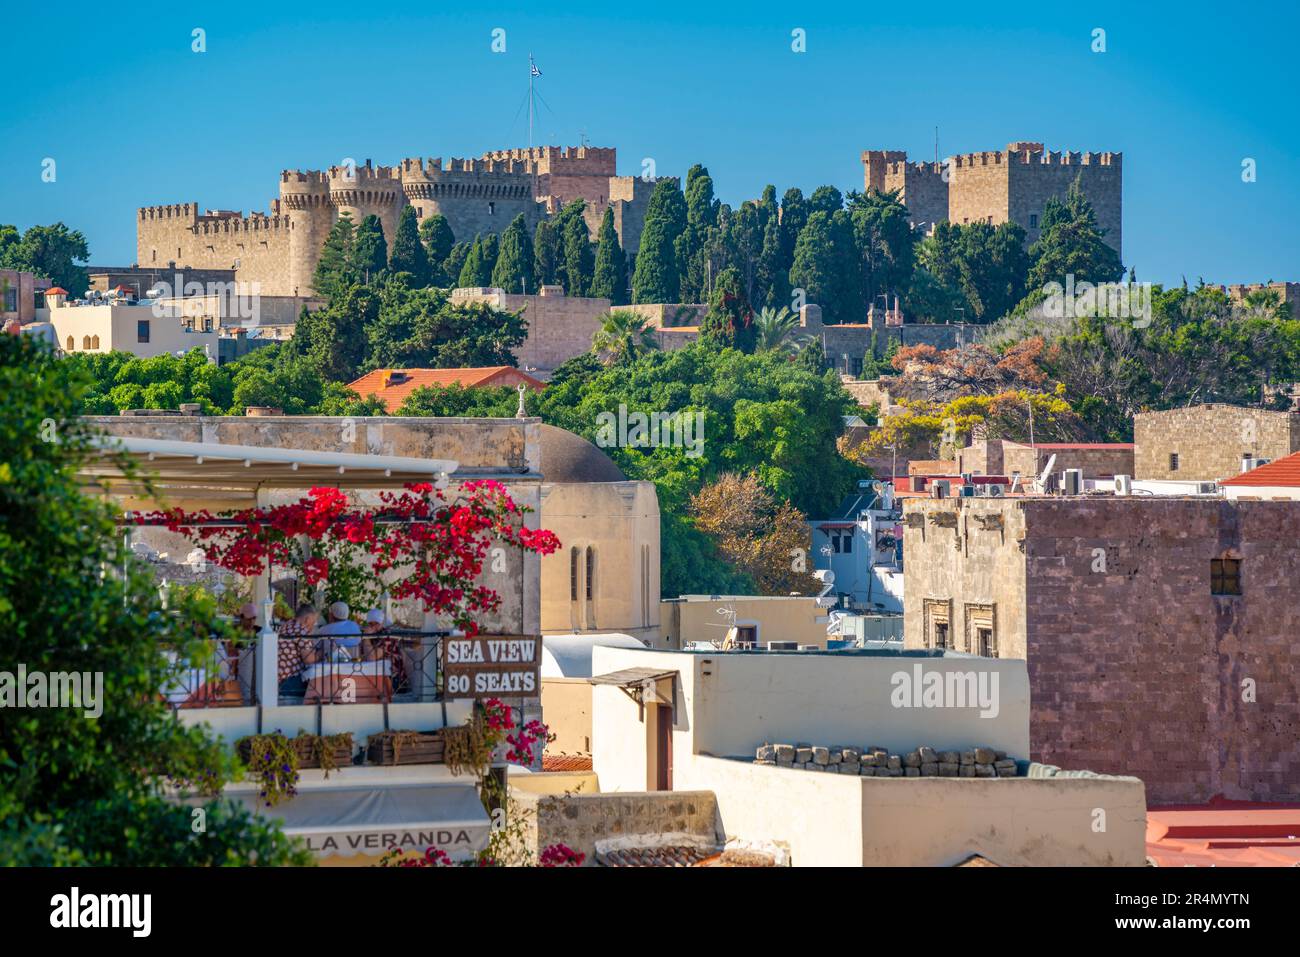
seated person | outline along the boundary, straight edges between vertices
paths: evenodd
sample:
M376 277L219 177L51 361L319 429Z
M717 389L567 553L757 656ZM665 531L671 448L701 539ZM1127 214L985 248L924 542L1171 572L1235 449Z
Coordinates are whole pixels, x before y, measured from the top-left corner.
M362 630L358 624L350 619L350 609L345 602L337 601L329 606L328 612L329 622L316 630L316 637L326 639L317 643L318 652L326 661L335 660L341 657L346 660L356 659L360 650Z
M298 607L294 618L282 625L279 631L277 676L281 693L290 696L300 696L305 693L306 686L301 674L307 665L313 663L317 657L314 640L310 637L315 629L319 614L311 603L303 603Z
M362 626L363 633L362 656L364 660L379 660L387 657L390 663L390 673L397 687L405 686L405 668L402 651L401 639L384 634L392 627L392 623L380 609L372 609L367 614ZM381 635L384 637L368 637Z

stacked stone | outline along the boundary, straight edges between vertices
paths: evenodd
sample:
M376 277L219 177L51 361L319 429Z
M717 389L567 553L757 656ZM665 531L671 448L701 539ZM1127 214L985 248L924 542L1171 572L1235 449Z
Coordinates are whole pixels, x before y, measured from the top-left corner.
M925 745L903 755L892 754L886 748L875 746L863 748L838 745L830 747L817 746L807 743L785 744L767 743L757 748L755 763L820 772L881 777L948 777L985 778L1017 776L1017 763L1004 752L982 747L967 751L938 751Z

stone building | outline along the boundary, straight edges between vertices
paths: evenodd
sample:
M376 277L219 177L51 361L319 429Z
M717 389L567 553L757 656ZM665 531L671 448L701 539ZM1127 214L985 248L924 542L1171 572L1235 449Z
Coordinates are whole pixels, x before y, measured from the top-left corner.
M636 252L653 182L615 175L616 150L587 147L547 147L493 152L476 159L407 158L392 167L349 164L323 170L286 170L281 173L278 196L270 202L270 213L211 210L201 213L197 203L141 207L137 213L137 261L140 268L153 269L175 261L193 269L233 269L241 282L259 282L264 295L308 296L321 248L334 222L345 212L357 223L370 214L378 216L390 245L403 208L410 204L421 221L437 213L446 217L457 241L471 241L479 234L501 232L521 213L531 228L566 203L581 198L587 203L586 220L594 238L606 208L612 208L621 243L630 255Z
M35 322L38 303L43 307L45 291L53 285L50 280L36 277L33 273L9 269L0 269L0 326L11 320L16 320L21 323Z
M1269 410L1223 404L1204 404L1197 406L1154 412L1139 412L1134 417L1135 458L1134 479L1141 480L1217 481L1242 473L1242 460L1274 460L1300 450L1300 413Z
M1045 498L912 500L904 508L905 647L942 647L981 655L1027 659L1032 696L1031 743L1035 760L1139 776L1152 803L1198 802L1219 794L1232 799L1293 800L1300 791L1300 710L1293 673L1300 619L1294 584L1300 572L1300 505L1293 502L1231 501L1214 498L1049 497Z
M985 151L952 156L941 162L909 162L905 150L867 150L862 153L865 190L899 191L915 225L928 229L943 220L959 224L1015 222L1026 230L1028 244L1039 238L1041 215L1048 198L1063 198L1076 179L1093 207L1106 242L1122 255L1122 154L1113 152L1050 152L1039 142L1013 142L1001 151Z
M1133 475L1135 446L1131 443L1036 443L1032 445L1000 439L974 441L970 446L958 451L957 473L1010 476L1018 471L1025 483L1041 473L1049 461L1053 462L1053 474L1072 469L1082 470L1084 479L1106 479L1121 475Z

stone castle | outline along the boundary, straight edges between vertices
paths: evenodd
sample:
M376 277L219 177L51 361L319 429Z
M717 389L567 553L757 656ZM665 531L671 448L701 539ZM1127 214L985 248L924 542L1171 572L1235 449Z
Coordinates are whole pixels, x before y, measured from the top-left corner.
M235 269L238 282L258 282L263 296L312 296L312 279L323 244L333 223L345 212L357 223L370 214L377 215L391 246L403 207L413 206L420 221L439 213L446 217L457 242L471 241L479 234L500 233L521 213L532 230L540 220L577 198L586 201L585 219L594 240L606 208L611 208L620 240L630 256L636 251L654 181L616 174L616 149L610 148L548 146L492 152L476 159L405 159L397 166L352 165L331 167L326 171L282 171L278 197L270 202L270 213L211 210L201 213L197 203L142 207L137 212L137 263L145 268L175 264L201 269Z
M1039 238L1039 221L1048 198L1063 198L1075 179L1092 205L1106 242L1122 255L1122 154L1114 152L1049 152L1038 142L1013 142L1003 151L986 151L953 156L942 162L909 162L905 151L873 150L863 151L864 188L899 192L901 201L908 207L913 223L928 231L936 223L947 221L959 224L1016 222L1026 231L1028 244Z

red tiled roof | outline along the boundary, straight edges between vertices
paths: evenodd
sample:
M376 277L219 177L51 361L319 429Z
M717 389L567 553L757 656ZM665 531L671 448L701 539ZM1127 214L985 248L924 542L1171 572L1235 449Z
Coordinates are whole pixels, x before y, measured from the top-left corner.
M598 865L608 867L687 867L696 865L707 858L714 856L718 852L708 849L686 845L665 845L656 847L622 848L597 853L596 860Z
M579 755L544 755L542 771L547 772L577 772L594 770L591 756Z
M1265 804L1218 799L1206 805L1159 807L1149 808L1147 818L1147 855L1160 866L1300 866L1300 804Z
M45 290L45 295L68 295L68 291L56 285Z
M446 387L457 384L464 388L494 388L521 382L534 391L543 390L545 383L520 370L509 366L433 369L381 369L372 371L349 383L348 387L364 398L375 394L390 412L395 412L411 392L420 387Z
M1257 487L1300 487L1300 451L1263 465L1230 479L1222 481L1221 485Z

